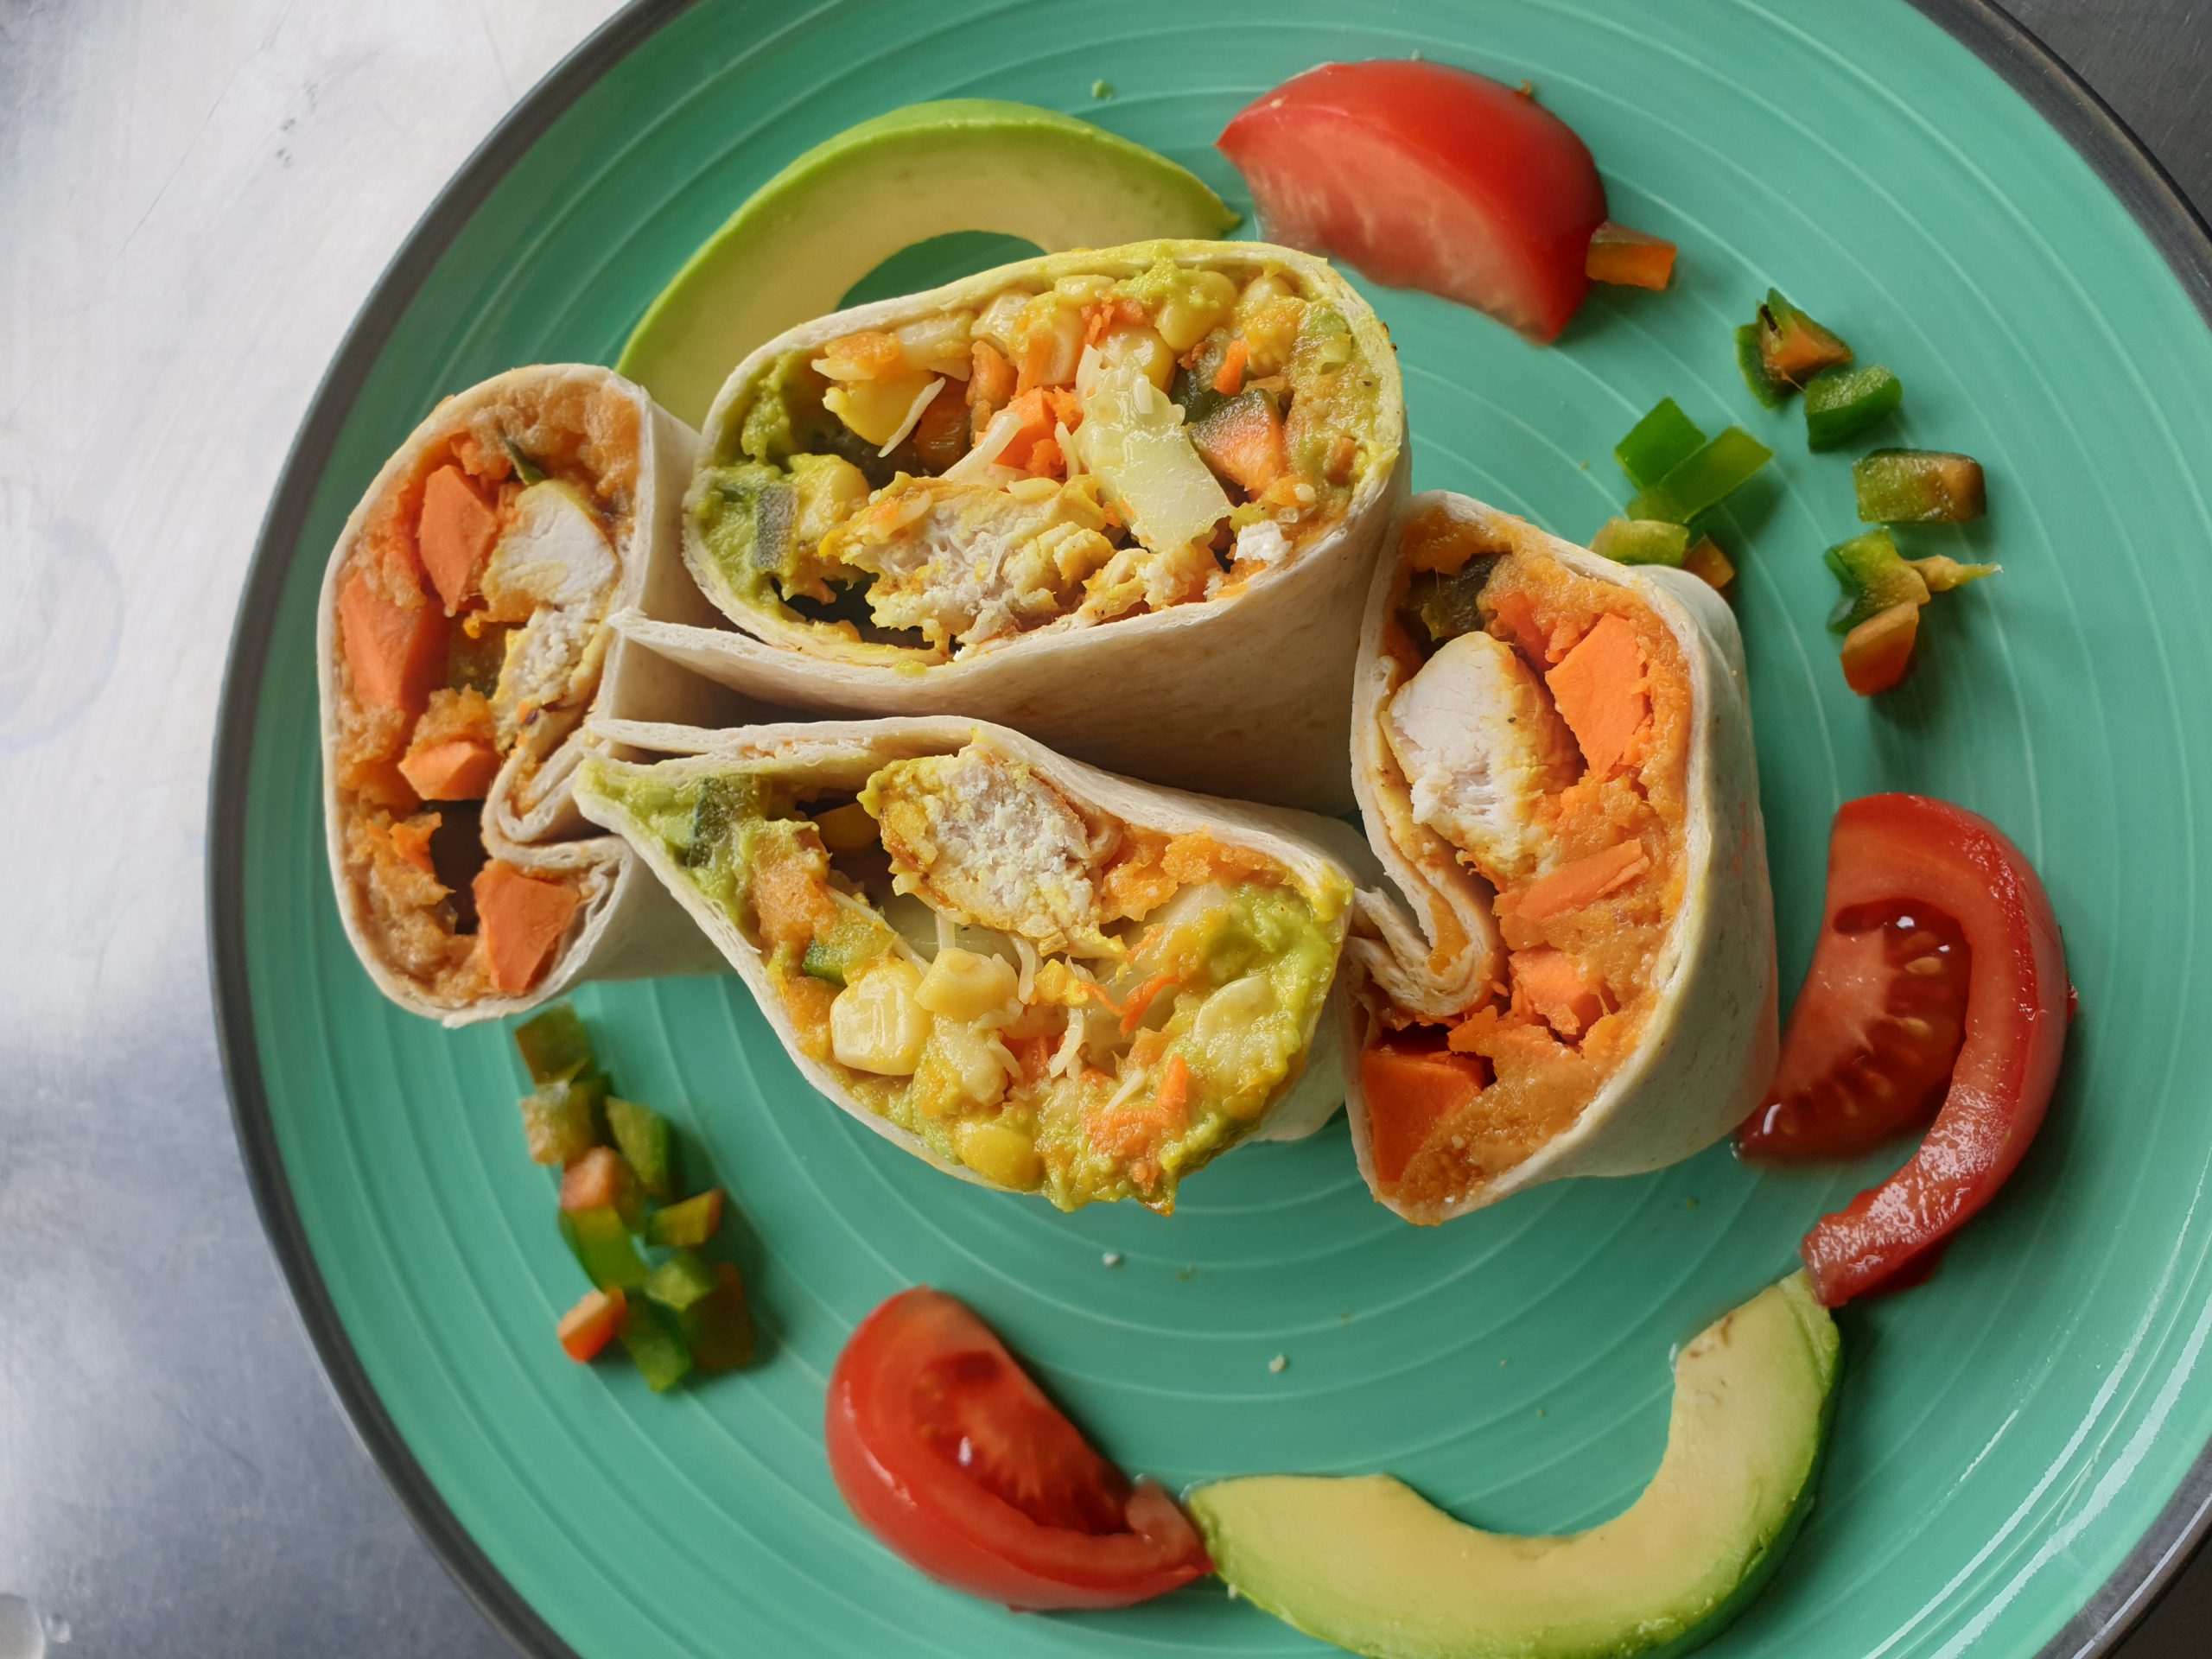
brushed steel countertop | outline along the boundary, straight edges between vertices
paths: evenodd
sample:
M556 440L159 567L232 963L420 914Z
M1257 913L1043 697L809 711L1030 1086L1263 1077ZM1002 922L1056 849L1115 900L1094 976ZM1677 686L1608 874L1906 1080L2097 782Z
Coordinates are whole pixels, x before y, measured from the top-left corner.
M233 1141L213 1038L203 916L205 791L219 684L240 581L280 465L314 387L375 277L440 187L518 97L613 8L605 0L0 0L0 815L10 854L0 873L0 1659L19 1659L26 1601L43 1617L51 1659L503 1655L510 1651L419 1541L347 1427L301 1329L255 1215ZM2212 7L2203 0L2015 0L2012 9L2117 107L2197 202L2212 202L2212 131L2201 98L2212 76ZM2122 1649L2122 1659L2195 1659L2212 1624L2212 1556L2205 1559Z

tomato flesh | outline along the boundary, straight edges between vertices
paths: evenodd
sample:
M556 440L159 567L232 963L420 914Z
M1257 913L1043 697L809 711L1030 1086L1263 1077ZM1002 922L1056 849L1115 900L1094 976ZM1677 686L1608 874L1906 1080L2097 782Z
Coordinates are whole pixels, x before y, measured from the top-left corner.
M1589 150L1573 130L1527 93L1470 72L1424 60L1321 64L1265 94L1235 117L1217 143L1249 185L1268 238L1344 259L1382 284L1420 289L1484 310L1541 342L1556 338L1589 290L1586 261L1592 233L1606 217L1605 192Z
M861 1323L830 1376L825 1436L831 1472L853 1513L887 1547L930 1577L980 1597L1031 1610L1121 1607L1164 1593L1212 1569L1197 1531L1168 1495L1149 1481L1134 1484L1088 1444L984 1324L957 1300L925 1286L894 1295Z
M1968 960L1962 1039L1942 1104L1918 1151L1897 1173L1814 1225L1801 1248L1817 1294L1827 1306L1918 1281L1955 1233L1995 1195L2018 1165L2042 1122L2056 1079L2073 1000L2059 930L2045 888L2024 855L1993 824L1963 808L1919 796L1889 793L1847 803L1838 812L1831 840L1827 913L1837 917L1862 906L1907 906L1923 930L1933 915L1955 922Z
M1959 924L1931 909L1904 900L1843 906L1831 912L1789 1022L1777 1075L1763 1104L1738 1132L1738 1151L1753 1158L1856 1156L1909 1129L1925 1128L1940 1106L1963 1035L1971 954Z

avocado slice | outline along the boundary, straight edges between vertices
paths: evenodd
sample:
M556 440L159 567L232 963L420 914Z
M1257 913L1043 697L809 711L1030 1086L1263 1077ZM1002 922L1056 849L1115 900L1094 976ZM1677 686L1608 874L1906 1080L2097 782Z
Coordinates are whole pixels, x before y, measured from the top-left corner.
M1704 1331L1680 1355L1668 1446L1658 1471L1637 1503L1615 1520L1573 1537L1526 1537L1484 1532L1452 1518L1391 1477L1255 1477L1201 1486L1187 1500L1221 1576L1241 1595L1307 1633L1376 1659L1614 1659L1659 1650L1680 1654L1719 1633L1771 1574L1809 1505L1830 1423L1841 1349L1835 1326L1801 1272L1768 1288Z
M984 231L1024 238L1048 252L1161 238L1218 238L1237 218L1196 175L1133 142L1058 111L1000 99L954 99L912 105L861 124L804 153L764 185L698 250L649 308L625 346L616 368L687 423L701 427L728 373L755 347L795 324L837 308L845 293L887 258L913 245L954 232Z

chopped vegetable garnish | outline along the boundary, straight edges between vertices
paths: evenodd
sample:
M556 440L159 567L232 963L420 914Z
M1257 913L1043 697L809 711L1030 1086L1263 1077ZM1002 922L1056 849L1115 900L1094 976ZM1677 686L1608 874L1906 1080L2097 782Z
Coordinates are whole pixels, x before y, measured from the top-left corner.
M1677 253L1675 243L1608 220L1600 224L1592 236L1586 257L1586 273L1595 282L1662 290L1669 285Z
M708 1373L740 1368L750 1360L754 1342L748 1299L741 1275L732 1263L719 1262L711 1264L717 1281L713 1289L683 1310L678 1324L698 1369Z
M1478 607L1479 595L1496 562L1489 558L1471 558L1457 574L1417 573L1409 582L1404 607L1418 618L1433 644L1440 645L1466 633L1482 630L1486 625Z
M1613 449L1615 459L1637 490L1650 486L1705 445L1707 436L1671 397L1664 397L1647 413Z
M613 1147L601 1146L592 1148L566 1169L562 1180L560 1202L563 1211L577 1211L607 1207L616 1210L631 1232L639 1231L643 1224L643 1203L638 1179L629 1164Z
M1591 550L1623 564L1659 564L1679 567L1683 563L1690 538L1687 526L1665 520L1614 518L1608 521L1591 541Z
M618 1289L590 1291L561 1319L556 1329L559 1341L569 1357L582 1363L593 1360L623 1328L627 1310L625 1292Z
M560 1003L547 1007L517 1027L512 1035L533 1083L540 1085L596 1071L595 1059L582 1020L569 1004Z
M501 444L515 469L516 475L525 486L543 482L548 475L512 439L502 434Z
M1975 580L2000 572L2002 567L1993 563L1962 563L1944 556L1928 556L1910 562L1913 569L1918 572L1932 594L1947 592Z
M1758 349L1767 377L1787 386L1802 387L1821 372L1848 365L1854 359L1851 346L1840 337L1784 298L1777 290L1770 288L1758 315Z
M1925 604L1930 592L1921 573L1902 557L1891 534L1877 529L1827 549L1823 560L1842 585L1843 593L1831 613L1827 626L1834 633L1844 634L1898 603Z
M1893 372L1880 364L1830 370L1815 377L1803 389L1808 448L1823 451L1841 447L1899 408L1903 397L1902 383Z
M578 1211L562 1211L560 1219L562 1233L593 1283L600 1288L635 1289L645 1283L651 1271L636 1248L622 1216L611 1205Z
M1731 425L1632 498L1624 512L1630 519L1655 519L1685 525L1726 499L1770 462L1773 453L1740 427Z
M641 1287L645 1294L673 1312L681 1313L715 1288L718 1282L710 1265L693 1250L680 1249L652 1271Z
M1760 346L1760 331L1758 324L1745 324L1734 331L1737 363L1745 384L1760 404L1766 408L1777 408L1785 403L1793 388L1774 378L1767 371Z
M1842 664L1847 684L1860 696L1871 696L1897 685L1909 673L1916 639L1921 606L1909 601L1890 607L1850 631L1842 647Z
M647 1243L664 1248L698 1248L709 1241L720 1229L725 1197L720 1188L712 1188L654 1212L647 1221Z
M652 1391L664 1393L692 1370L694 1360L676 1322L669 1313L648 1300L632 1298L620 1339Z
M541 1164L564 1166L578 1160L601 1141L601 1111L605 1094L604 1079L594 1073L551 1080L519 1103L531 1160Z
M649 1108L623 1099L610 1097L606 1103L606 1118L612 1139L645 1193L660 1201L671 1198L676 1189L672 1136L668 1121Z
M1875 451L1853 464L1853 480L1859 519L1873 523L1956 523L1979 518L1986 512L1986 486L1982 466L1967 454L1891 448Z
M1733 564L1726 553L1710 536L1700 537L1684 556L1681 568L1704 581L1717 590L1725 590L1732 582L1736 574Z

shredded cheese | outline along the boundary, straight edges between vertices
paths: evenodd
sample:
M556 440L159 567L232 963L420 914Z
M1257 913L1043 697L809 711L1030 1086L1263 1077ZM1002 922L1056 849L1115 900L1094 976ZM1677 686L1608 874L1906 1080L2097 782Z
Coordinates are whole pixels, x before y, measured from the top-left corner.
M1149 1068L1136 1067L1100 1109L1103 1112L1109 1112L1135 1094L1149 1076Z
M1048 1074L1057 1077L1072 1076L1082 1061L1086 1017L1085 1011L1079 1007L1067 1009L1067 1022L1062 1040L1048 1065Z
M957 945L957 926L950 917L941 911L932 911L937 933L937 948L939 954Z
M1026 1005L1032 1000L1035 987L1036 976L1040 966L1040 957L1035 947L1027 939L1017 935L1012 938L1019 961L1017 994L1019 1000Z
M932 380L914 399L899 426L879 451L879 457L887 457L910 434L928 406L943 390L946 383L945 378L940 376Z
M969 452L940 474L944 480L955 482L981 482L1021 429L1021 417L1004 409L995 416Z

